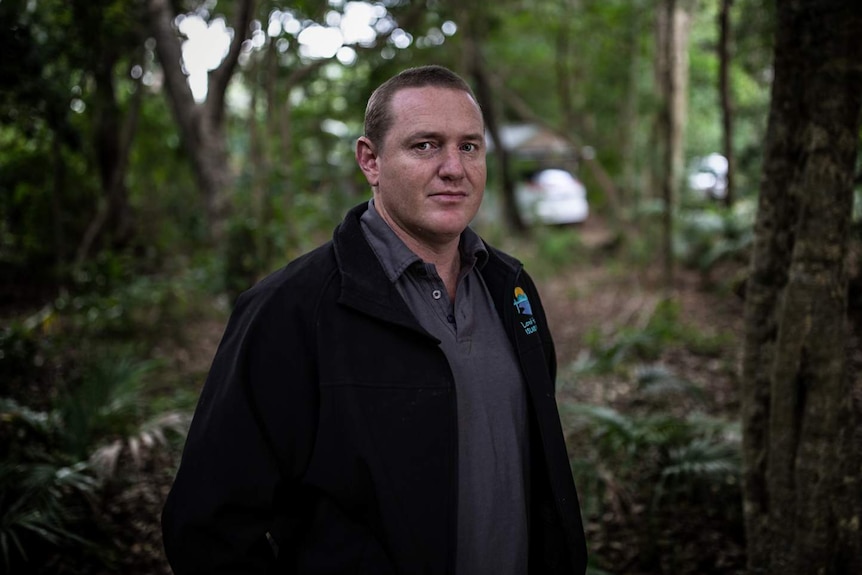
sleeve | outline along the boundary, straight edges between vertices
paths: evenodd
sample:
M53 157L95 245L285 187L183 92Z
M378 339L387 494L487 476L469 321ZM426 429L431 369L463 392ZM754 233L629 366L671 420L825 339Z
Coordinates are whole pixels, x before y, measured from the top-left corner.
M299 504L296 486L310 456L317 414L317 392L312 334L306 328L311 322L282 294L247 292L240 297L226 329L200 397L189 432L178 472L162 513L162 528L166 555L176 575L238 573L249 574L266 573L276 560L270 541L279 507L279 537L295 537Z

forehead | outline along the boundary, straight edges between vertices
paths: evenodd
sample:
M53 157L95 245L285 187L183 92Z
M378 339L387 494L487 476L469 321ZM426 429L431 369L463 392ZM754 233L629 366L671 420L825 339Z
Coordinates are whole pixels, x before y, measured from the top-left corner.
M430 129L447 129L466 132L484 132L484 123L480 108L470 94L461 90L432 86L403 88L394 94L390 103L390 110L394 121L393 130L410 131Z

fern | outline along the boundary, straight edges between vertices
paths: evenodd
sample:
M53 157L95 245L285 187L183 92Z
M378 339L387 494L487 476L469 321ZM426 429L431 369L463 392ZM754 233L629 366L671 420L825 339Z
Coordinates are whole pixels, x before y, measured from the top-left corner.
M665 413L627 415L607 406L561 403L561 414L568 430L570 443L578 457L572 459L572 469L583 492L586 509L595 516L602 514L600 501L619 501L621 494L647 491L645 499L657 507L669 491L676 493L691 492L699 486L717 487L738 480L740 469L739 438L738 425L698 414L681 417Z
M675 493L691 492L700 485L714 486L737 483L741 472L741 458L739 445L709 438L695 438L688 444L670 451L667 463L661 471L661 477L654 494L653 506L657 507L668 492Z
M85 371L81 382L74 386L62 397L57 408L65 427L64 437L68 451L80 459L86 458L97 444L109 437L127 437L134 434L144 416L146 404L144 377L157 366L157 362L136 360L127 352L119 352L116 357L103 357L93 361Z
M70 542L85 544L89 543L75 532L75 525L83 518L78 503L80 497L92 494L98 488L98 482L89 474L85 464L80 463L72 466L64 466L51 462L22 463L18 462L4 462L0 467L0 547L7 573L15 553L26 561L28 557L26 540L40 541L55 546Z
M156 364L150 361L135 360L131 354L120 353L85 366L81 381L63 393L49 411L37 411L8 398L0 398L0 419L5 424L0 430L0 446L4 451L4 460L0 467L0 547L7 573L14 562L30 560L34 550L46 547L62 548L70 544L89 544L79 533L80 527L89 519L82 509L88 498L98 496L105 481L115 474L119 457L127 453L134 463L141 464L146 451L167 445L169 434L185 435L190 417L187 413L171 411L152 415L148 404L146 378Z
M704 394L702 388L691 382L675 375L672 370L661 364L639 366L635 371L635 375L638 393L654 398L660 398L686 395L698 399L704 399Z

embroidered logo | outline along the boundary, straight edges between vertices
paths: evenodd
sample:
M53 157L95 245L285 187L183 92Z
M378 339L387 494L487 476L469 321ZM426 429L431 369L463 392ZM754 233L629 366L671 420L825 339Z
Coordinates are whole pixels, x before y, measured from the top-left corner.
M531 306L529 300L524 291L521 287L516 287L514 291L514 305L519 314L528 318L526 321L519 321L526 334L531 334L537 331L536 319L533 316Z

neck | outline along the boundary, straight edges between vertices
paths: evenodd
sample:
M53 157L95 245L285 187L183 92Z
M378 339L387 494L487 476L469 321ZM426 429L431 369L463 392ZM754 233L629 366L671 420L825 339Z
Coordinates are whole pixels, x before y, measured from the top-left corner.
M450 238L431 241L426 238L421 238L396 224L389 216L386 211L377 208L380 216L409 249L425 262L433 264L444 283L451 301L454 301L458 277L461 265L460 258L460 234Z
M451 301L454 301L458 278L461 269L460 246L460 237L444 245L438 246L430 246L424 243L420 242L409 236L405 237L395 229L396 233L400 236L405 245L425 262L434 265L445 286Z

